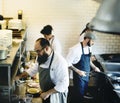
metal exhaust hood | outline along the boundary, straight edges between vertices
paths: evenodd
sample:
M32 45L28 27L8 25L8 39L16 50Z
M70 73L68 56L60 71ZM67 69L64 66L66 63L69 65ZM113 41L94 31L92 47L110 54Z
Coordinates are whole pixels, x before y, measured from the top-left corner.
M88 26L89 28L95 31L107 33L113 34L117 34L120 35L120 0L103 0L96 14L96 15L92 20Z

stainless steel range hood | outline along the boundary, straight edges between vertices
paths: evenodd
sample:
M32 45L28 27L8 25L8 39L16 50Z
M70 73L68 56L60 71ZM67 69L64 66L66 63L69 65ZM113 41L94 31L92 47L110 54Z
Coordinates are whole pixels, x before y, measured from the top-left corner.
M116 34L120 35L120 0L103 0L96 14L96 15L92 20L88 26L90 29L101 32L108 33Z

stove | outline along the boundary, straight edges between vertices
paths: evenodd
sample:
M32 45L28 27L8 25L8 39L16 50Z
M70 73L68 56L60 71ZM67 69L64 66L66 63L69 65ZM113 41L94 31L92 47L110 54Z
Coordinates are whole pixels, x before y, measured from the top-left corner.
M120 72L109 72L105 74L107 75L111 85L113 86L113 90L118 96L120 100Z
M96 58L100 63L101 64L104 71L105 72L112 71L113 72L117 71L115 72L120 72L120 54L118 53L114 54L100 54L95 56Z
M114 72L114 75L113 77L113 73L112 75L111 72L93 72L90 77L89 91L92 96L93 96L95 103L120 103L120 94L119 96L120 90L120 81L118 79L120 78L116 78L120 75L120 73L116 72ZM117 75L115 78L114 77L116 75Z

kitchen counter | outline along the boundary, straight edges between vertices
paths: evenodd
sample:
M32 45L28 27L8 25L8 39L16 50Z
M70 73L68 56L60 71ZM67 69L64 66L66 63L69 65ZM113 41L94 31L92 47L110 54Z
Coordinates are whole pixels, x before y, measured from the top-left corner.
M27 83L21 83L20 85L16 87L16 89L14 93L15 94L19 96L21 95L25 96L25 95L27 92L26 93L27 89L28 88L30 88L25 84ZM32 102L33 103L42 103L42 101L40 97L33 97Z

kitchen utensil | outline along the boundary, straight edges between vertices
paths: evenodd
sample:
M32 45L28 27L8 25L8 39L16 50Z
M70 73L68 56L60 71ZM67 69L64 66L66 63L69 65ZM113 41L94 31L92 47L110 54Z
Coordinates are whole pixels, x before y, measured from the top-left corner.
M12 94L11 97L11 103L18 103L19 102L19 98L18 95L14 94Z
M8 53L8 49L6 47L0 46L0 60L3 60L7 58Z
M120 73L118 72L108 72L107 75L112 81L120 82Z
M26 94L26 103L31 103L32 101L33 95L31 94Z

